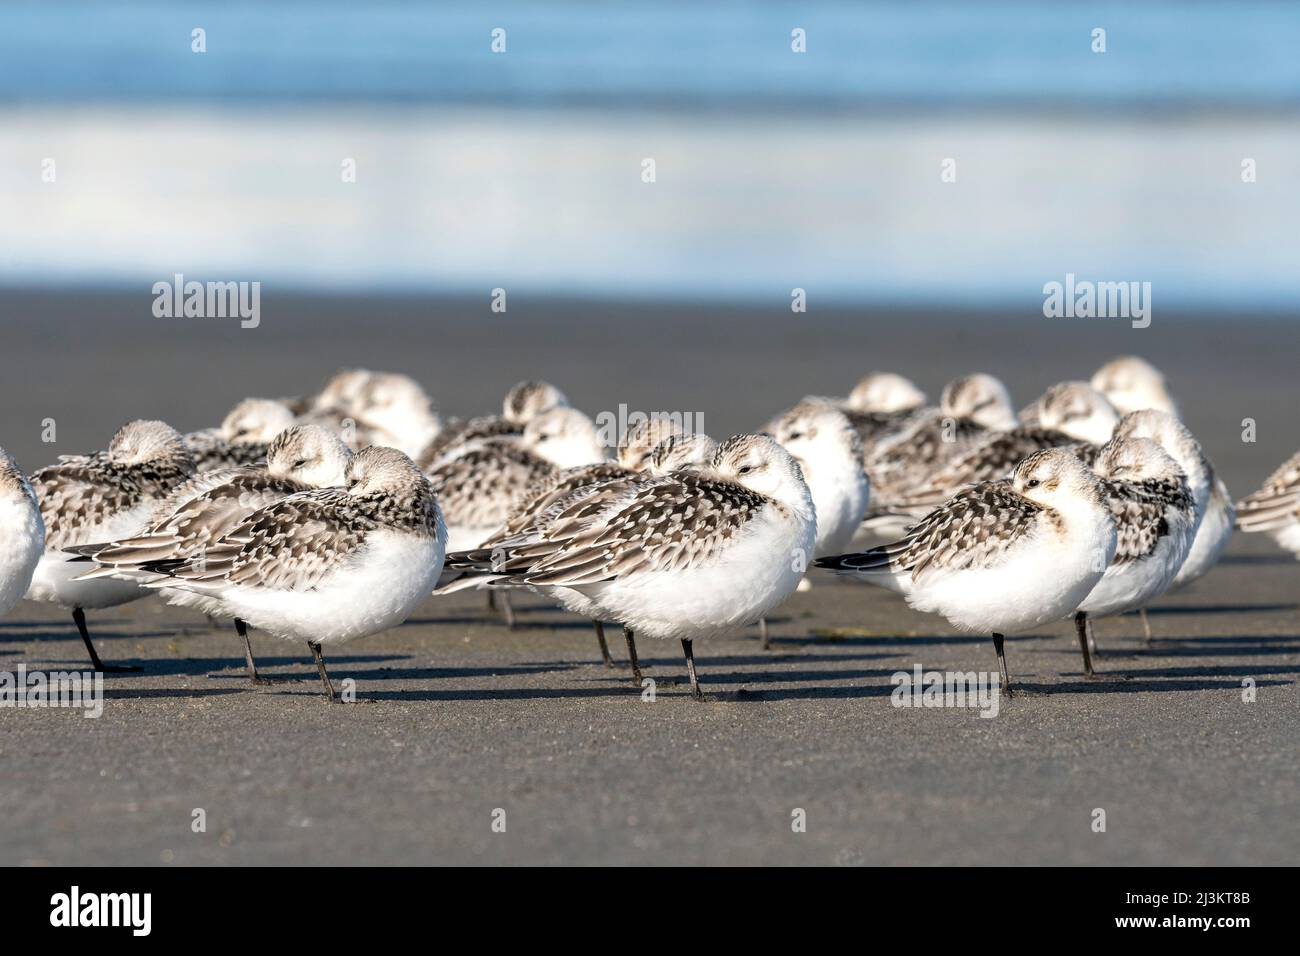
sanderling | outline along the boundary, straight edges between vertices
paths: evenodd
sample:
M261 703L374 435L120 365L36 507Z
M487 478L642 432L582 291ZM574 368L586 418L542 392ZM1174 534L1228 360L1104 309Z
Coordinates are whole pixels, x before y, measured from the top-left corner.
M1147 409L1154 409L1178 416L1177 404L1168 392L1163 374L1148 362L1138 356L1120 356L1104 364L1092 377L1091 384L1105 395L1122 414Z
M661 449L661 444L682 434L681 425L669 419L652 418L629 427L619 446L616 461L598 461L554 470L537 478L513 503L511 514L502 528L484 543L490 544L519 534L559 501L573 492L619 478L630 477L656 466L663 470L666 460L675 462L683 456L677 445L671 443Z
M836 402L852 423L862 443L864 463L874 451L876 443L902 428L926 405L926 394L910 380L896 373L872 372L862 378L844 400Z
M7 613L26 593L44 549L45 528L36 497L31 485L16 462L4 449L0 447L0 615Z
M1104 497L1118 531L1115 551L1096 587L1079 603L1074 618L1086 675L1095 676L1090 654L1088 629L1090 619L1143 608L1170 587L1189 553L1200 516L1185 473L1168 453L1152 439L1115 437L1102 448L1092 469L1101 480Z
M430 592L442 569L446 536L436 498L429 482L409 458L395 449L371 446L353 457L346 468L346 487L299 492L245 516L234 528L191 559L148 563L143 569L167 576L144 586L185 588L213 596L223 612L278 638L305 641L313 654L327 698L338 700L327 673L320 648L382 631L402 623Z
M27 593L29 599L52 603L70 610L96 671L138 670L138 667L106 667L101 661L87 631L84 610L104 608L127 603L146 595L136 583L108 578L90 581L75 580L85 566L63 550L81 544L108 541L129 535L144 526L158 504L194 473L194 460L181 435L163 422L137 420L124 425L115 435L106 452L85 456L69 456L36 472L30 480L37 496L46 530L45 548Z
M400 373L371 371L362 369L346 369L334 375L312 401L310 410L299 418L302 422L322 425L337 432L354 451L372 444L395 448L415 458L443 432L443 425L428 394L412 377Z
M817 526L814 556L838 553L848 544L861 522L869 501L870 483L861 465L861 445L859 437L846 415L829 404L805 401L785 412L772 423L771 434L798 463L815 505Z
M779 416L769 428L770 434L795 458L810 489L815 508L817 529L814 557L842 553L860 527L870 499L870 483L861 461L862 444L858 433L848 417L836 407L825 403L806 400ZM766 618L760 620L760 635L764 649L770 646ZM800 590L806 590L810 583L806 577L800 584Z
M1300 452L1297 452L1274 471L1264 482L1261 488L1237 503L1236 526L1245 533L1268 532L1280 546L1296 555L1300 560Z
M1153 439L1170 455L1184 472L1200 518L1190 550L1170 588L1181 587L1203 576L1217 563L1232 534L1235 510L1225 485L1199 443L1186 426L1172 414L1154 409L1148 409L1128 413L1115 429L1115 436L1127 438L1139 437ZM1140 611L1147 640L1151 641L1151 631L1145 606Z
M602 442L595 422L583 412L571 407L555 407L535 415L525 426L519 440L522 447L544 458L561 470L606 461L608 450Z
M1008 479L980 484L963 490L914 526L901 541L862 553L819 559L816 565L900 590L914 609L941 614L961 630L991 634L1001 670L1004 695L1011 692L1004 651L1004 635L1035 628L1068 616L1098 583L1116 548L1116 531L1098 479L1069 448L1038 451L1021 462Z
M877 371L869 373L858 382L844 401L847 407L857 412L889 414L912 411L925 406L927 395L909 379L899 374Z
M694 696L702 698L693 660L693 640L753 623L795 591L815 542L816 526L812 497L793 458L769 436L743 435L722 442L705 469L675 471L663 477L632 479L608 483L596 504L589 500L558 517L543 537L519 544L499 544L485 573L509 585L572 589L588 596L604 617L624 623L633 633L681 641Z
M507 521L514 501L537 481L557 471L552 463L510 441L483 441L455 450L428 469L427 474L438 497L447 526L448 551L463 551L478 545Z
M630 428L619 450L619 464L608 462L558 471L539 481L521 497L504 528L466 555L449 555L447 568L476 569L492 565L496 548L504 544L518 544L543 536L554 522L569 515L575 506L581 506L588 514L604 500L600 495L621 494L622 485L616 483L644 475L658 477L683 469L704 467L717 449L715 442L700 433L681 434L681 428L652 422ZM613 667L604 633L605 612L589 596L579 591L557 588L550 592L567 610L592 620L604 664ZM633 631L624 625L624 635L634 680L641 681L641 675ZM439 594L459 589L454 583L458 575L450 575L440 585ZM475 577L465 583L484 587L492 581ZM666 437L645 451L647 446L662 435Z
M936 507L964 485L1006 477L1017 464L1034 452L1048 448L1085 443L1095 447L1079 451L1089 464L1099 447L1110 437L1119 417L1107 399L1085 382L1067 382L1051 387L1037 404L1039 425L1033 426L1020 425L1005 431L991 432L981 439L974 440L966 451L947 462L890 503L890 510L902 516L919 517Z
M865 464L871 483L873 501L868 513L867 524L877 535L903 534L908 523L897 516L902 513L893 503L907 500L908 495L948 462L986 440L991 433L1006 431L1016 425L1015 415L1006 386L990 374L973 374L956 379L944 387L939 408L916 413L908 424L877 442Z
M448 527L449 551L463 551L477 546L509 521L517 500L531 488L561 469L603 461L605 456L594 422L578 410L559 406L533 417L518 440L506 437L478 440L456 445L426 470L439 498Z
M535 417L554 408L569 407L569 401L558 388L548 383L536 381L524 381L513 386L503 399L503 414L478 416L466 420L450 419L443 429L415 458L419 466L427 471L454 449L460 446L486 439L522 436L525 426Z
M285 430L268 445L265 468L249 467L200 474L175 490L155 512L147 526L128 538L106 544L82 546L69 550L93 559L98 567L79 576L77 581L111 577L143 583L158 578L144 568L160 561L192 560L201 556L209 545L233 530L249 514L302 491L342 486L351 453L335 434L318 425L296 425ZM165 587L159 594L171 604L195 608L212 617L220 617L220 600L207 592ZM244 644L248 678L255 684L276 683L258 674L245 622L237 618L232 621Z
M295 415L288 406L277 400L249 398L240 402L227 414L218 428L202 430L184 435L194 457L197 470L203 472L221 468L249 465L263 458L272 439L294 422Z

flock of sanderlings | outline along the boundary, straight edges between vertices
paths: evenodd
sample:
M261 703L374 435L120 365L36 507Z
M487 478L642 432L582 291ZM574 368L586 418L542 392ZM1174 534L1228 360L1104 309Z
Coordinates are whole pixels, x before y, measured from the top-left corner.
M443 422L417 382L398 374L346 369L310 399L245 399L215 428L184 435L161 421L129 421L98 453L61 457L29 477L0 449L0 615L24 597L69 609L96 671L135 670L102 664L87 628L85 612L157 595L233 625L243 639L249 679L260 684L247 628L309 645L328 699L336 700L321 648L395 627L429 596L480 587L511 623L510 592L520 588L544 595L593 622L603 661L612 664L603 625L622 624L633 675L640 682L635 636L680 640L693 693L700 698L692 641L758 622L807 582L812 564L895 590L915 609L941 614L960 629L992 635L1004 693L1011 693L1003 635L1074 617L1085 671L1093 677L1091 619L1134 611L1212 569L1234 529L1271 532L1282 546L1300 555L1300 452L1235 507L1197 440L1180 419L1161 372L1137 357L1108 362L1089 381L1062 382L1017 414L1001 381L982 373L949 382L935 407L914 383L894 373L871 373L845 398L807 398L756 432L717 441L682 430L682 416L650 416L636 422L613 443L553 385L526 381L509 390L500 415ZM890 543L844 554L874 536Z

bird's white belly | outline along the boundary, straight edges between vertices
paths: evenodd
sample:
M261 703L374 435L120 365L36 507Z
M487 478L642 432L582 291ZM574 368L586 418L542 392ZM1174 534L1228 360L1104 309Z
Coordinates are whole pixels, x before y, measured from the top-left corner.
M66 608L100 609L125 604L145 596L149 593L134 582L107 577L83 581L72 580L77 576L91 569L95 565L85 562L72 562L64 552L46 552L41 557L26 594L27 599L49 603Z
M1096 586L1079 605L1079 609L1095 617L1122 613L1143 607L1167 590L1185 559L1189 547L1185 528L1183 534L1171 533L1161 538L1154 552L1145 558L1110 567Z
M955 627L972 632L1006 634L1037 628L1068 616L1099 582L1115 548L1113 530L1103 526L1095 534L1079 540L1043 534L1019 547L1007 561L987 569L967 569L954 573L933 572L922 574L919 581L901 581L908 603L918 610L943 614Z
M1221 495L1216 487L1216 493L1211 499L1210 505L1199 526L1187 558L1178 572L1173 587L1179 587L1202 576L1216 565L1232 534L1235 515L1235 510L1226 495L1226 488Z
M1283 548L1291 551L1300 559L1300 520L1292 524L1273 532L1274 540Z
M39 513L27 500L0 502L0 615L8 612L26 593L43 552L44 529Z
M386 531L372 532L372 541L355 559L323 579L315 589L299 591L234 586L220 592L223 613L241 618L256 629L287 640L338 643L379 632L402 623L431 591L442 569L444 553L442 544L433 540Z
M728 632L752 623L788 598L799 584L815 542L814 520L786 516L763 521L708 565L676 570L638 573L610 583L583 587L608 618L625 624L641 635L660 638L694 639Z
M93 563L68 561L69 555L61 550L47 550L41 557L26 595L27 599L45 602L68 608L99 609L123 604L144 597L148 592L133 582L106 578L78 582L71 579L95 567ZM149 500L128 511L120 512L101 525L81 529L75 544L101 543L127 537L141 530L151 514L155 503Z
M820 557L837 555L844 552L860 526L869 502L869 486L864 475L861 480L852 484L840 482L813 483L810 487L816 512L817 532L815 556Z

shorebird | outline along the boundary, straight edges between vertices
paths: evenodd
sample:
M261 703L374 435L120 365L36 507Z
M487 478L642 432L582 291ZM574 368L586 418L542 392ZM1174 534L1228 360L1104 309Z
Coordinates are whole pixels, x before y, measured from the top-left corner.
M1105 395L1122 414L1147 409L1153 409L1178 416L1178 407L1167 389L1164 375L1150 363L1137 356L1120 356L1104 364L1092 377L1091 384Z
M608 457L608 450L602 442L595 422L580 410L569 407L555 407L535 415L524 428L518 442L523 448L545 459L561 470L605 462Z
M741 435L722 442L704 469L676 471L662 477L636 478L610 483L600 492L556 517L542 537L498 546L482 573L505 585L572 590L588 596L604 618L620 621L637 635L680 640L694 697L703 699L693 659L693 641L752 624L794 592L815 543L816 525L812 497L793 458L769 436Z
M767 430L795 459L809 488L815 507L817 529L814 557L842 553L860 527L870 499L870 483L862 464L862 442L848 416L829 403L805 400L775 419ZM767 622L764 617L760 622L760 636L764 650L770 646ZM805 591L811 584L805 576L798 587Z
M185 440L195 459L196 469L200 472L252 464L265 456L268 445L273 438L293 423L295 416L288 406L277 400L249 398L240 402L227 414L218 428L202 430L185 435Z
M926 394L907 377L894 373L876 371L867 374L858 382L844 401L844 405L855 411L864 413L895 414L917 410L924 406L927 400Z
M964 485L1003 478L1022 460L1038 450L1069 445L1089 445L1079 450L1086 463L1094 458L1098 449L1111 435L1120 417L1106 398L1085 382L1065 382L1051 387L1036 404L1038 425L1022 425L1003 431L992 432L971 442L969 448L923 479L888 505L894 513L913 518L923 516Z
M232 531L251 513L299 492L343 485L351 453L337 436L319 425L295 425L282 432L268 446L265 466L223 470L201 474L184 483L157 508L148 525L130 537L104 544L82 546L69 550L94 560L97 567L75 578L80 581L108 578L146 583L159 577L144 569L161 561L187 561L201 557L210 545ZM220 617L221 601L208 593L168 587L159 593L171 604L194 608L212 617ZM255 684L278 683L258 674L245 622L235 617L232 622L243 642L248 678Z
M127 536L142 527L162 500L195 473L193 457L180 434L161 421L135 420L121 427L105 452L84 456L69 456L36 472L31 478L46 529L45 548L26 596L69 609L96 671L135 671L138 667L105 666L100 660L87 630L84 611L120 605L138 599L146 593L134 582L109 579L81 581L75 579L86 568L64 549Z
M1003 693L1010 696L1011 686L1004 651L1005 634L1032 629L1067 617L1099 582L1116 548L1116 526L1104 501L1100 482L1069 448L1038 451L1019 463L1009 479L985 482L963 490L914 526L902 540L861 553L818 559L815 565L901 591L914 609L941 614L963 631L991 634L1000 669Z
M599 443L595 423L579 411L567 407L551 409L535 417L517 439L506 437L479 439L456 445L426 470L438 495L448 527L450 551L461 551L476 547L509 521L518 499L540 483L553 479L562 469L605 461L605 450Z
M490 586L493 580L472 575L458 586L457 580L467 571L488 567L505 552L497 549L529 542L544 536L556 521L569 518L574 508L581 507L587 514L611 498L618 499L625 491L627 481L644 476L661 477L680 470L705 468L716 451L716 444L704 434L680 434L680 428L652 424L630 429L619 451L620 461L637 467L630 468L620 464L605 463L560 471L539 482L521 497L514 513L501 531L487 539L481 547L462 555L450 554L446 566L449 570L436 593L449 593L467 586ZM604 621L609 618L604 609L582 591L556 588L549 593L568 610L592 620L604 664L613 667L604 633ZM633 630L623 627L633 678L639 683L642 679ZM668 436L646 451L647 444L664 434Z
M7 613L26 593L44 549L45 529L36 497L31 485L17 463L4 449L0 447L0 615Z
M927 400L925 393L910 380L896 373L872 372L862 378L845 399L835 402L847 416L857 432L862 444L864 464L874 452L876 443L905 428L915 415L923 409Z
M779 416L771 425L770 432L799 465L815 504L817 527L814 556L840 553L852 538L861 522L869 501L870 483L861 465L861 442L848 417L833 406L825 403L804 401Z
M1297 452L1278 467L1264 482L1261 488L1240 501L1237 505L1236 525L1245 533L1268 532L1281 547L1300 557L1300 452Z
M1235 510L1225 485L1199 443L1187 427L1172 414L1151 408L1126 414L1116 429L1116 437L1153 439L1169 454L1184 472L1200 518L1190 550L1170 588L1179 588L1205 575L1217 563L1231 536L1235 517ZM1146 607L1140 610L1147 642L1152 638Z
M403 622L432 589L442 569L446 536L433 488L408 456L394 449L371 446L355 455L347 466L345 487L299 492L246 515L236 526L191 559L151 561L142 568L162 576L145 587L179 587L211 596L223 612L275 637L306 642L314 657L327 699L338 700L326 670L321 648L386 630Z
M456 447L485 439L522 436L525 427L532 419L549 410L569 406L568 400L558 388L546 382L534 381L523 381L512 387L504 397L502 414L481 416L464 420L454 419L447 422L445 427L421 452L416 458L417 463L426 471Z
M887 437L877 440L865 463L872 490L872 501L865 523L866 528L878 536L902 535L909 523L905 509L897 507L948 463L987 440L990 435L1010 429L1017 423L1006 386L993 376L981 373L957 378L944 387L938 409L929 409L916 413L906 425Z
M1088 630L1090 619L1141 609L1170 587L1188 555L1201 517L1183 469L1157 443L1149 439L1115 437L1102 448L1092 469L1101 480L1104 498L1117 528L1117 546L1102 578L1077 607L1074 618L1086 675L1094 678Z

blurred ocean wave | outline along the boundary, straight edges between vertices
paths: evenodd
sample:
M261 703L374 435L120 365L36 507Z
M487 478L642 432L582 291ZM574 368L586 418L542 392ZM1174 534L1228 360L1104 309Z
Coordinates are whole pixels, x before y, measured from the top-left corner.
M412 290L484 295L492 288L553 294L785 302L797 286L817 300L1041 305L1043 284L1064 278L1153 282L1155 303L1222 311L1300 308L1296 221L1300 219L1300 4L1268 3L811 3L444 3L40 1L0 3L0 285L148 284L174 276L261 281L274 288ZM808 53L791 53L790 30L806 29ZM506 28L507 53L490 53L492 28ZM1107 29L1107 53L1090 52L1092 28ZM190 52L192 28L206 29L207 54ZM941 181L941 163L954 159L957 182ZM641 181L644 159L656 160L656 181ZM1257 164L1257 182L1242 182L1243 160ZM340 176L347 159L356 160L356 182ZM57 165L57 181L42 179L47 160Z

